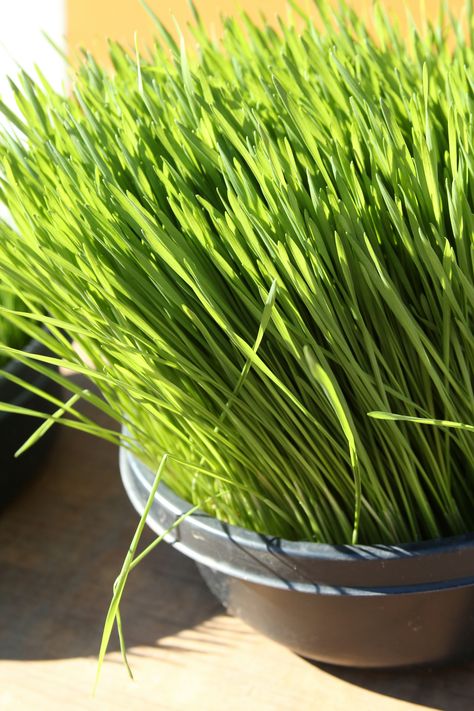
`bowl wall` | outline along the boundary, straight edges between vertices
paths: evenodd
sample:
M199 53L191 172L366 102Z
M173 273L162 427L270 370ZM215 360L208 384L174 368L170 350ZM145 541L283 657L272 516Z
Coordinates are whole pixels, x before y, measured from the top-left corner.
M228 610L268 636L303 656L322 662L355 667L398 667L440 664L474 656L474 536L469 535L418 544L391 546L334 546L303 542L282 541L225 524L200 511L191 515L166 536L166 540L179 550L195 560L208 586ZM133 454L121 449L120 466L124 486L136 510L142 514L155 476ZM166 531L192 506L162 484L159 488L147 522L158 535Z

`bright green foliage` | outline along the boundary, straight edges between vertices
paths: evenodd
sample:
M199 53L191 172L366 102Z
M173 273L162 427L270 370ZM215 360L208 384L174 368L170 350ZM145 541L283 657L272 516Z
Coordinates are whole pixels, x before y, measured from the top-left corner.
M157 25L168 46L157 43L145 58L111 43L112 75L87 55L66 99L54 93L41 77L36 83L24 74L16 94L23 118L10 117L19 139L2 136L3 170L1 193L19 231L2 230L0 274L23 298L37 320L9 312L6 317L44 339L61 360L93 378L105 400L87 391L82 395L129 427L129 443L155 471L165 452L169 455L164 477L177 492L225 520L259 531L289 538L342 543L395 542L430 538L474 529L474 438L471 432L369 418L368 411L398 412L407 416L473 422L474 196L474 54L458 25L448 31L442 22L406 39L376 10L378 35L374 40L351 11L342 6L334 20L324 5L317 28L306 18L302 30L287 23L276 29L228 20L221 44L209 39L198 21L194 29L200 48L193 55ZM67 406L64 423L115 439ZM97 370L90 371L71 347L61 328L77 340ZM51 336L39 330L47 321Z

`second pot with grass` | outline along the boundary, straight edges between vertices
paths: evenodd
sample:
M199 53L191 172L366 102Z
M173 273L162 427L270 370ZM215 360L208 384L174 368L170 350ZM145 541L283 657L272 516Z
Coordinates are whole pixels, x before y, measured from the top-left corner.
M128 429L121 435L99 427L69 406L63 423L119 442L132 454L123 463L126 486L142 516L114 591L101 650L103 656L129 573L142 558L137 545L147 518L158 533L189 505L204 512L179 523L184 549L205 567L205 578L229 608L300 653L345 664L384 666L435 662L470 653L473 608L470 533L474 531L474 439L472 432L370 418L370 411L472 423L474 395L474 307L472 241L474 230L474 53L470 36L450 36L442 18L406 41L383 15L378 17L376 38L343 2L336 13L322 1L318 23L301 18L301 27L283 23L280 29L227 20L221 41L210 39L198 18L193 29L200 51L190 52L156 21L160 39L145 57L110 44L112 74L87 54L66 97L24 73L15 89L21 117L6 112L19 138L0 136L3 170L0 195L19 229L15 233L0 225L0 276L27 301L30 314L10 318L49 327L48 346L65 366L89 376L102 393L100 399L91 388L76 392ZM76 353L63 340L64 331L81 346ZM157 505L153 494L158 481L166 486Z
M14 356L5 356L0 350L0 401L3 405L0 415L0 509L10 502L13 498L37 472L48 450L54 435L54 430L50 430L31 447L16 458L16 453L25 445L41 423L40 419L25 414L29 411L50 414L58 407L43 398L42 392L57 398L61 395L61 388L47 373L41 373L29 367L27 359L49 355L48 349L40 342L35 339L29 339L25 333L4 323L0 313L0 346L14 349L19 347L22 360ZM13 300L0 295L1 306L19 307Z

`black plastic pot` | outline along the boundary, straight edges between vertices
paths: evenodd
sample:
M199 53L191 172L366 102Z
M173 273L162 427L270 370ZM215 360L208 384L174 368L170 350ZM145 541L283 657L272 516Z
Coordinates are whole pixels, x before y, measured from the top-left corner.
M177 549L195 560L207 584L228 610L268 636L307 658L333 664L356 667L397 667L440 664L474 655L474 535L400 546L334 546L269 538L237 527L227 525L204 513L193 513L165 539ZM120 466L124 486L135 509L142 514L154 479L152 472L130 453L121 449ZM158 535L168 529L191 505L178 497L165 485L160 486L147 522Z
M0 412L0 508L4 507L11 499L36 472L48 449L54 434L54 428L50 429L36 444L15 460L14 454L40 424L40 420L20 414ZM0 401L31 409L49 413L57 408L40 397L9 380L0 373ZM16 360L10 360L2 369L34 385L41 390L59 397L60 389L58 384ZM31 341L23 350L34 353L47 353L45 347L37 341Z

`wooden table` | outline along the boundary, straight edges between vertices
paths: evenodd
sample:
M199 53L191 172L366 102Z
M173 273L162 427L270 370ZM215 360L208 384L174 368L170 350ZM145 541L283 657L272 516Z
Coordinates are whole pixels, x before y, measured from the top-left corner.
M291 711L306 709L313 711L380 711L413 709L474 710L474 663L445 670L394 673L342 670L311 664L255 632L239 620L226 615L207 590L192 562L163 543L130 576L122 608L125 631L135 680L130 681L120 659L117 641L114 637L95 698L91 696L101 629L112 585L130 541L137 519L121 487L115 447L74 431L58 428L56 441L36 480L0 517L0 711L40 711L92 709L110 710Z

